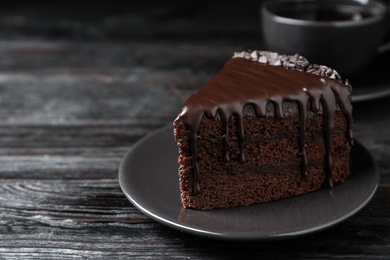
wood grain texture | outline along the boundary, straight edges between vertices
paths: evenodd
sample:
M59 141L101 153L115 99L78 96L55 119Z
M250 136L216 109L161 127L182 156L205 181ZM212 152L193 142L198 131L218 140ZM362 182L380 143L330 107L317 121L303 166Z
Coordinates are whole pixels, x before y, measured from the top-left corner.
M356 138L372 153L381 175L381 184L372 201L360 212L341 224L316 234L275 243L236 243L210 240L190 235L162 226L143 214L128 201L120 189L117 177L119 165L124 155L144 136L173 121L186 98L197 90L215 73L219 70L234 51L262 47L258 21L258 1L248 1L239 6L230 3L223 6L217 1L193 5L183 9L184 3L172 1L167 4L160 2L139 4L109 5L105 2L94 2L94 10L90 9L91 2L48 3L43 1L34 5L27 3L21 6L11 3L0 11L0 259L390 259L390 97L354 104L354 129Z
M36 250L41 250L39 256L57 255L62 257L79 255L91 257L99 256L106 257L132 256L136 259L151 257L166 259L190 256L194 259L238 257L242 254L248 257L265 256L279 258L287 257L318 258L337 258L340 254L347 258L358 258L367 259L371 256L376 259L385 259L390 253L390 234L385 231L389 229L390 204L388 200L389 188L381 188L371 203L362 211L354 217L335 228L302 238L274 243L237 243L213 241L184 234L164 227L155 223L137 210L124 198L116 180L87 180L11 180L1 183L0 193L7 196L1 200L1 213L0 230L2 234L0 241L3 249L8 248L15 258Z

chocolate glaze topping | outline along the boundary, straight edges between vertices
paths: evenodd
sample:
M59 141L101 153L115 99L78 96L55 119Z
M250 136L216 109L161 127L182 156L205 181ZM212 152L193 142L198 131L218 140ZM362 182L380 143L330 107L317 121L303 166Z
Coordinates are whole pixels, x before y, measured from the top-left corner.
M229 143L229 130L228 121L233 114L237 119L241 152L240 161L246 161L243 152L244 129L243 122L243 109L246 104L253 104L257 116L262 117L266 116L266 107L268 102L274 102L275 116L279 118L283 117L282 102L287 101L293 101L298 103L301 136L300 143L302 158L302 174L307 176L307 160L305 144L305 134L306 130L308 101L311 100L312 110L318 112L322 103L325 123L326 162L327 172L326 178L328 187L332 187L333 183L331 178L332 164L331 150L335 116L339 107L346 115L348 122L348 131L347 136L351 145L353 144L352 123L352 106L350 100L350 94L351 88L348 81L344 82L336 71L328 67L309 63L305 58L297 54L293 56L281 55L273 52L255 51L235 53L221 71L210 79L202 89L187 100L183 106L183 110L176 120L181 120L186 127L191 148L194 179L194 193L200 192L200 178L198 160L198 133L201 120L204 115L210 118L214 118L219 113L224 129L224 144L226 148ZM225 148L225 162L230 160L227 150Z

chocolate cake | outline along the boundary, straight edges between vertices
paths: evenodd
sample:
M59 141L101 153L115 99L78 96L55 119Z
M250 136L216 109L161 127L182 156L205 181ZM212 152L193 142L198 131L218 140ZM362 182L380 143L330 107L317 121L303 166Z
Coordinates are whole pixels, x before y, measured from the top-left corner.
M332 188L334 184L344 182L349 175L350 149L353 144L352 127L352 108L350 96L351 88L347 80L343 81L336 71L328 67L311 63L303 57L297 54L292 56L262 51L236 53L225 65L222 70L211 78L201 90L193 95L184 103L182 111L174 122L174 133L179 149L179 173L181 197L184 208L205 210L240 206L266 202L298 195L314 191L323 187Z

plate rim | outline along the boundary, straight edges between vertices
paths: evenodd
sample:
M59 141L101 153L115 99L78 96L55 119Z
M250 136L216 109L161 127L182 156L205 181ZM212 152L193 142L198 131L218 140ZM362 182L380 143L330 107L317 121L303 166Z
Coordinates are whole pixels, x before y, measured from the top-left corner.
M352 97L352 104L380 99L390 96L390 82L388 85L382 84L369 88L365 87L357 87L352 90L351 99Z
M356 214L364 208L371 200L374 196L379 186L380 180L377 164L370 153L362 143L355 139L354 140L355 144L360 146L364 149L373 165L372 171L375 172L374 177L376 179L375 186L365 200L352 210L340 217L324 224L307 229L269 236L261 236L257 237L251 236L246 236L244 232L238 236L226 235L221 233L198 229L172 221L152 212L146 208L131 196L127 191L123 180L125 172L124 168L127 161L133 152L142 147L143 143L153 136L157 135L161 132L167 131L167 129L173 129L172 125L167 125L165 126L153 131L140 139L140 140L133 145L131 149L127 151L120 163L118 174L118 180L122 191L128 200L138 209L144 214L161 224L170 228L197 236L214 239L228 241L270 241L281 240L304 236L328 229L348 219ZM294 200L295 197L286 198L288 199ZM253 204L257 206L262 204ZM185 209L189 211L193 209Z

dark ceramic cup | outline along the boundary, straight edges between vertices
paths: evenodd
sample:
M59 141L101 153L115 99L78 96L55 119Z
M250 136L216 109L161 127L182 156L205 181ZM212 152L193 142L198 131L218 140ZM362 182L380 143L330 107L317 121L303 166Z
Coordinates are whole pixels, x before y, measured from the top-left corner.
M264 3L261 8L262 28L266 45L269 50L285 54L299 54L306 57L312 63L326 65L335 69L345 78L356 74L369 65L371 61L378 53L384 43L384 39L390 28L389 7L378 0L275 0Z

